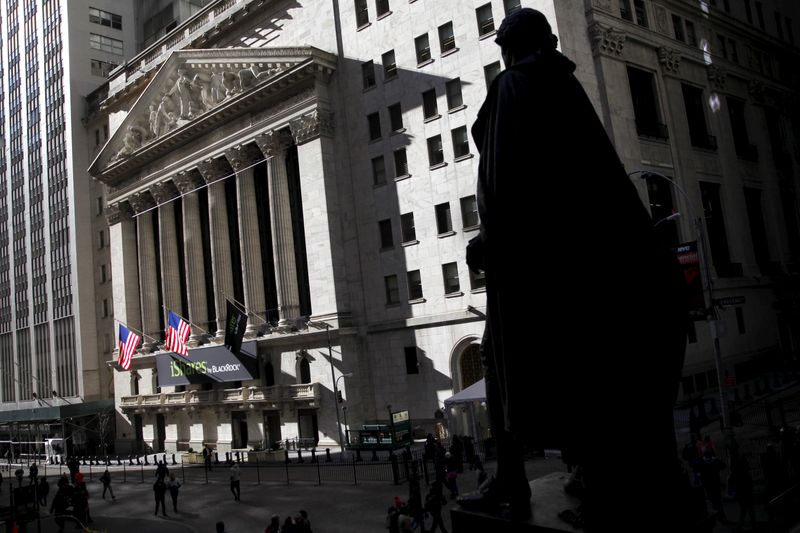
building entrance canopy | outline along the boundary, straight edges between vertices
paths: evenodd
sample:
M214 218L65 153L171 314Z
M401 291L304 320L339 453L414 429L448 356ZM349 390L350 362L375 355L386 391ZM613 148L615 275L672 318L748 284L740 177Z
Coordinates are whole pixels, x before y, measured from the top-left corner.
M18 409L7 411L0 411L0 424L15 422L37 422L58 421L67 418L72 418L93 415L112 410L114 409L114 400L102 400L91 402L70 404L22 409Z
M156 356L158 383L160 387L201 383L228 382L249 380L258 378L257 351L256 341L244 342L238 357L222 345L217 345L189 350L189 356L185 357L172 352L160 354Z

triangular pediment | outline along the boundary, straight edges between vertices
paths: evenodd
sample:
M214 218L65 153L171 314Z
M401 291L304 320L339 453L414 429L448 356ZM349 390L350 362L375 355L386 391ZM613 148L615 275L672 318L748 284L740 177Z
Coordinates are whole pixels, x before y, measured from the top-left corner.
M263 102L273 95L284 91L289 84L298 85L322 73L329 77L335 67L335 56L312 47L291 48L234 48L174 51L164 63L134 104L126 117L90 166L89 173L110 185L144 164L218 126L220 122L248 112L256 102Z

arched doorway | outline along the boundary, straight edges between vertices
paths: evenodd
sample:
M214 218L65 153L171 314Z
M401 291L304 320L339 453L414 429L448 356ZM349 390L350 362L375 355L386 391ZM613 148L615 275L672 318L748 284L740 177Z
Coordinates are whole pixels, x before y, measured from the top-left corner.
M480 348L478 344L471 344L462 351L459 360L459 373L461 389L464 389L475 383L484 377L484 371L480 355Z

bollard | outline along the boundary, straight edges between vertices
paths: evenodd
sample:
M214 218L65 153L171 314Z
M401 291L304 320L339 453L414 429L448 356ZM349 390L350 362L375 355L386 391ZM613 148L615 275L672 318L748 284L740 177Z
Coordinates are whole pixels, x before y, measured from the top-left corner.
M131 454L129 454L128 459L128 464L132 466L133 464L133 455Z
M332 462L330 450L330 448L326 448L326 462Z
M399 485L400 482L399 477L399 467L397 457L395 454L391 453L390 456L392 472L393 477L393 481L395 485ZM407 469L407 463L406 466Z
M176 465L177 464L176 459L176 455L174 452L172 455L172 465Z
M148 465L148 467L150 463L149 463L147 454L144 454L144 465ZM137 461L138 463L138 460Z
M241 452L237 451L235 453L236 458L236 462L240 462L241 461L240 457L240 453Z
M158 461L157 454L154 454L153 461L153 465L157 465L158 463Z
M304 463L304 460L302 456L302 452L300 448L297 449L298 459L298 463Z
M316 450L312 448L311 453L311 463L316 463L318 462L317 459L315 451Z
M285 462L286 464L290 463L290 460L288 448L284 450L285 454ZM287 478L288 480L288 475Z
M121 466L121 460L119 455L117 455L116 458L117 462L117 466Z
M218 452L216 450L214 453L215 458L214 463L214 464L218 465L220 464Z
M87 465L86 460L84 456L82 456L77 460L82 463L83 466L85 466Z
M376 462L379 460L377 454L377 452L374 448L372 451L371 461Z
M137 454L136 461L136 465L140 465L142 464L139 456Z

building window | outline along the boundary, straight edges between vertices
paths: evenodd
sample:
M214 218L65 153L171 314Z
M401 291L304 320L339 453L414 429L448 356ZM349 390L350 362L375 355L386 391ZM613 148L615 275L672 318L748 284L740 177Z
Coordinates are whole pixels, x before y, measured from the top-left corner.
M103 130L104 140L106 140L107 141L109 137L109 129L107 124L105 125L103 125Z
M409 212L401 215L401 237L402 243L407 243L416 241L416 237L414 217L413 212Z
M682 18L678 16L673 14L671 18L672 18L675 39L682 42L686 42L684 31L683 22Z
M705 108L702 89L690 85L682 84L682 89L690 136L690 141L693 146L707 149L716 149L717 145L715 137L709 135L705 115Z
M96 216L99 216L103 214L103 200L102 196L98 196L97 198L96 196Z
M498 61L484 67L484 71L485 79L487 90L490 88L491 84L496 77L501 71L501 65L499 61Z
M376 0L376 14L378 18L389 13L390 9L389 0Z
M520 9L521 7L521 0L504 0L504 7L505 15L507 16Z
M417 64L420 65L430 60L431 56L429 40L427 32L415 38L415 44Z
M479 218L476 199L476 195L469 195L471 196L464 197L460 199L463 228L466 229L477 227L479 224Z
M419 364L418 360L417 347L412 346L410 347L405 347L404 349L406 370L407 374L419 374Z
M104 263L100 268L100 283L105 283L107 280L107 275L106 266Z
M728 39L728 46L730 53L730 59L735 63L739 63L738 51L737 46L735 41L731 39Z
M385 249L392 248L394 244L393 240L391 219L387 219L379 221L379 230L381 245L381 249Z
M634 110L635 122L638 135L667 140L668 136L666 125L661 122L654 77L652 73L628 66L628 74L630 91Z
M780 12L776 11L775 12L774 14L775 18L776 28L779 39L783 40L784 38L782 19Z
M407 176L409 175L409 173L407 161L406 148L402 147L394 151L394 155L395 177L397 178Z
M100 142L100 131L101 130L97 129L95 131L95 145L96 147L99 146Z
M470 287L472 291L484 289L486 285L485 272L481 271L478 273L476 273L470 269L468 269L470 278Z
M754 161L758 159L758 154L757 147L751 144L749 139L745 114L744 102L730 97L728 97L727 102L730 122L734 140L735 149L738 156L745 159Z
M448 110L452 110L460 107L463 105L463 101L460 78L457 78L446 83L446 91Z
M687 44L693 46L697 46L697 40L695 26L693 22L686 20L685 23L686 34Z
M442 55L449 51L454 50L456 47L453 29L453 22L448 22L438 28L438 32L440 45L440 51Z
M493 19L492 8L491 3L488 3L476 9L476 13L479 35L482 36L492 33L495 29Z
M749 188L744 188L747 215L749 223L752 242L756 261L763 275L771 274L773 270L768 247L768 241L762 208L761 191L757 189Z
M752 24L753 22L753 17L751 4L751 0L743 0L745 9L746 18L748 22L748 23Z
M435 89L431 89L422 93L423 104L423 108L424 118L427 119L432 118L438 115L438 109L437 102L436 93Z
M310 364L307 358L303 357L300 362L299 368L300 380L300 384L311 384L311 377Z
M382 55L382 63L384 70L384 79L387 80L392 79L396 77L398 73L396 64L394 51L390 50Z
M362 64L362 70L363 88L368 89L375 86L376 82L374 62L373 61L369 61Z
M113 62L108 62L99 60L91 59L90 62L91 74L95 76L102 77L108 77L110 73L118 64Z
M97 34L90 33L90 46L91 48L122 56L123 54L123 41Z
M648 26L647 15L644 0L633 0L634 7L636 18L636 23L641 26L647 28Z
M385 287L386 301L386 305L399 303L399 298L398 279L396 275L391 275L384 278L385 282Z
M460 292L460 286L457 263L454 262L448 263L442 266L443 280L444 282L445 294L454 294Z
M427 138L427 143L429 159L429 165L432 167L440 164L444 162L443 149L441 135L437 135L428 139Z
M103 249L105 246L105 235L103 230L102 230L98 232L98 249Z
M381 130L379 113L375 112L367 116L369 133L369 141L380 139L381 137Z
M105 318L109 316L109 308L108 299L103 299L102 304L102 317Z
M624 20L633 21L633 13L631 9L630 2L632 0L619 0L620 15Z
M763 6L761 2L756 1L755 4L759 27L763 30L765 30L765 23L763 13Z
M403 130L403 125L402 112L400 103L397 103L388 107L390 121L390 125L391 131L397 132Z
M466 126L461 126L451 131L453 144L454 156L456 158L464 157L470 154L467 130Z
M114 29L122 29L121 16L98 9L94 8L89 8L89 16L90 22L113 28Z
M423 293L420 272L419 270L409 271L407 275L408 280L409 300L417 300L423 298Z
M369 23L369 15L368 11L367 0L355 0L356 20L357 24L357 28L361 28Z
M443 203L435 206L437 229L438 234L440 235L452 232L452 227L451 212L449 202Z
M384 156L378 156L371 160L373 183L376 186L385 184L386 178L385 165Z
M732 273L732 267L730 258L725 226L720 197L720 185L706 182L699 182L702 203L712 261L719 277L730 277Z

